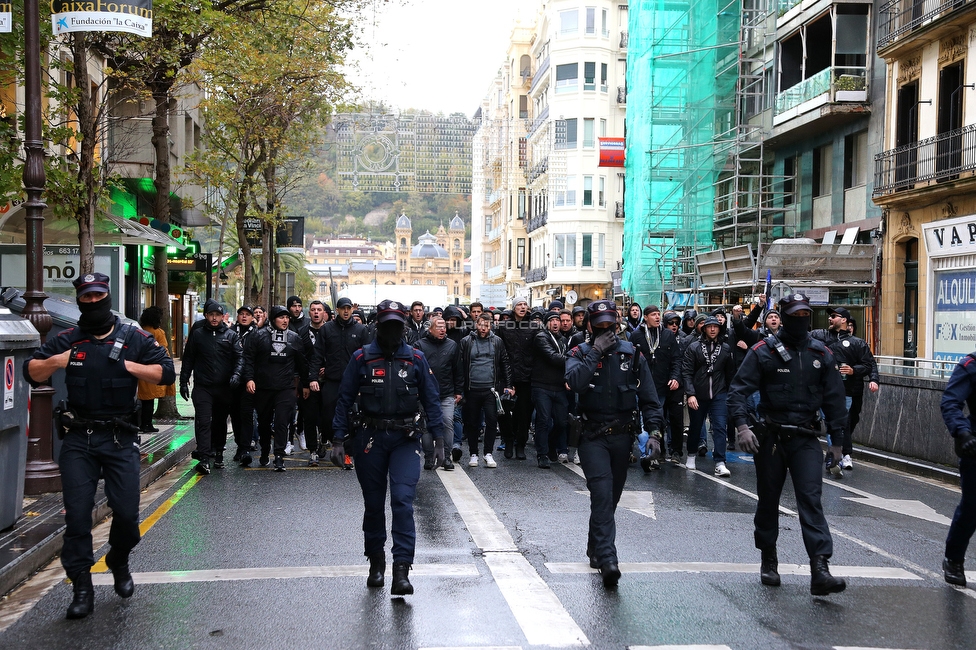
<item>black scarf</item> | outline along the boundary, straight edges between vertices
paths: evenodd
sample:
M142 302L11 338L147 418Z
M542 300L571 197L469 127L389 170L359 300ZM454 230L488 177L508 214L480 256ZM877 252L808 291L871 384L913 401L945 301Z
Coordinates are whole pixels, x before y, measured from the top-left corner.
M115 324L115 317L111 311L111 294L106 294L105 298L96 302L77 302L81 315L78 322L78 327L82 332L95 336L101 336L107 334Z
M376 342L386 358L391 358L399 347L403 339L404 329L404 323L394 320L377 324L376 335Z
M806 340L808 333L811 320L811 316L790 316L784 315L782 318L782 324L778 334L780 339L796 346Z

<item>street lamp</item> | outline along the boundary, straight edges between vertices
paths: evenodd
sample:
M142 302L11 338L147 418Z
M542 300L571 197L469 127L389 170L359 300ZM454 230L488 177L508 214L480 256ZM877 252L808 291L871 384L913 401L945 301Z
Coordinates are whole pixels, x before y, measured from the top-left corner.
M373 304L374 308L378 303L377 302L377 260L372 260L374 273L373 283L374 285L374 300Z
M23 175L26 198L24 205L27 237L26 246L27 256L25 306L22 315L38 330L42 344L52 325L52 320L44 305L47 296L43 290L43 212L46 207L42 195L46 183L41 125L41 89L39 19L38 0L24 0L25 51L25 95L24 138L25 161ZM37 494L62 490L59 467L53 462L52 405L54 390L49 386L42 386L31 391L31 406L29 426L28 455L25 477L25 494Z

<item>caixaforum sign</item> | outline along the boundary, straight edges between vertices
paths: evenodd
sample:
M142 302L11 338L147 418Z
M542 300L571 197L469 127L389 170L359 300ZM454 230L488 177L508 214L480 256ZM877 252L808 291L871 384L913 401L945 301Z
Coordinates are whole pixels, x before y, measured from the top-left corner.
M51 0L52 26L55 35L70 32L101 31L116 31L132 33L139 36L150 37L152 33L152 0Z

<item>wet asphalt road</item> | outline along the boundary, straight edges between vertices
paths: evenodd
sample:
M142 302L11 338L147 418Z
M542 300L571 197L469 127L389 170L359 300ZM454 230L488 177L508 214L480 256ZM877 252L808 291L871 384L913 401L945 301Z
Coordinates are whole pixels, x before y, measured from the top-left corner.
M947 525L959 497L956 489L861 463L840 482L825 480L824 505L834 536L833 572L851 576L844 594L812 598L797 517L781 516L780 566L801 565L776 588L762 587L758 578L759 555L752 543L755 477L750 458L730 455L731 479L714 479L711 459L699 459L697 473L669 465L646 476L635 464L627 480L625 503L640 511L617 510L617 547L624 574L616 591L608 591L584 564L588 503L583 478L566 465L540 471L533 461L506 460L498 453L498 469L468 468L463 460L454 473L423 471L415 505L418 537L413 596L393 598L386 589L366 589L361 527L362 503L354 473L330 467L305 468L305 454L289 459L285 474L230 466L194 483L191 461L177 467L182 477L143 510L146 518L168 500L172 507L150 527L130 561L137 580L136 596L123 602L108 585L96 586L96 611L85 621L64 621L71 588L60 582L0 634L0 648L413 648L582 646L605 648L681 645L726 646L732 650L835 647L957 649L976 647L976 591L951 588L942 581L940 565ZM789 482L781 505L796 510ZM968 564L976 569L976 549L970 548Z

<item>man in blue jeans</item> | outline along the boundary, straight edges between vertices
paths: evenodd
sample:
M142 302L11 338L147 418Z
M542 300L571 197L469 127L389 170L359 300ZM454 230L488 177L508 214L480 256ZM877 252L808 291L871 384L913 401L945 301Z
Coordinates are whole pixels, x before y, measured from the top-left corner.
M966 587L964 561L969 542L976 530L976 437L972 434L976 420L976 352L962 358L954 370L946 387L941 403L941 409L944 421L954 441L955 451L960 460L960 472L961 500L954 514L946 540L945 557L943 562L944 578L947 583ZM965 404L970 408L968 418L964 412Z
M568 450L566 438L566 423L569 406L565 380L566 348L565 338L560 334L560 312L549 311L544 317L546 329L536 333L533 340L534 365L531 395L535 411L535 442L538 468L550 469L550 433L554 432L557 436L553 441L561 458L568 458Z
M720 324L716 317L707 317L702 325L700 339L691 342L686 349L683 362L683 377L690 419L686 468L692 470L696 469L697 433L701 431L707 416L709 420L714 448L712 454L715 463L714 474L719 477L730 477L730 471L726 468L725 455L727 444L727 395L735 370L731 351L728 345L718 339Z

